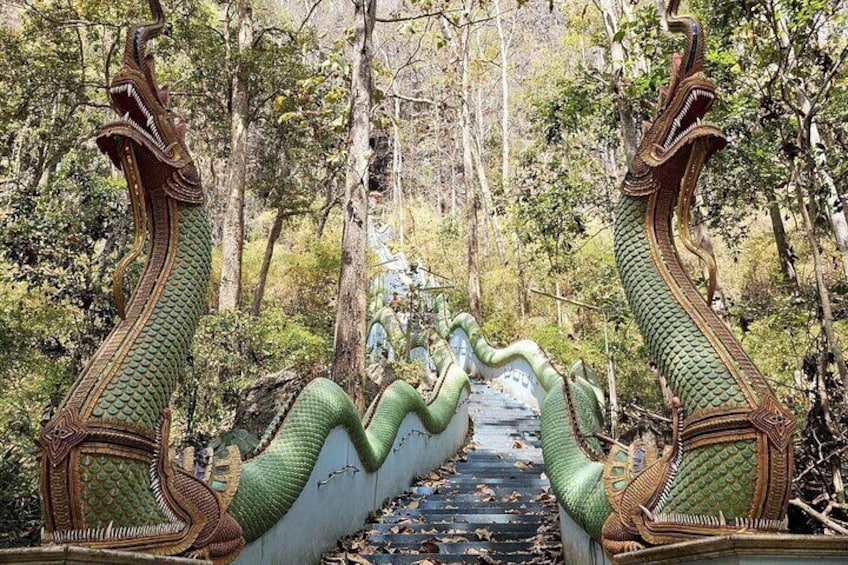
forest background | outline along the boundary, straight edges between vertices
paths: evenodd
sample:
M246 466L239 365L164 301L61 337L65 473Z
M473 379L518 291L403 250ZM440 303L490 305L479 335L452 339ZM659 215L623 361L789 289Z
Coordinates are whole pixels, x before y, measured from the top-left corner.
M199 443L233 426L245 394L266 374L324 375L332 365L338 293L348 170L367 165L368 190L383 194L375 213L395 227L397 248L423 260L445 286L454 312L471 309L494 344L532 338L563 366L581 357L602 374L614 374L620 408L615 436L626 439L646 430L665 433L665 396L624 299L612 255L611 234L618 187L669 71L670 54L682 45L662 29L663 0L527 0L293 0L165 1L172 34L156 42L158 75L170 88L171 106L189 125L188 143L204 177L215 245L212 293L175 401L177 435ZM718 310L798 418L795 491L790 516L794 530L848 533L844 485L848 375L841 347L848 339L848 225L844 206L848 182L848 5L838 0L690 1L683 8L699 15L709 31L708 70L721 98L709 118L722 126L731 143L707 168L692 221L697 240L714 254L719 266ZM127 24L149 18L146 2L120 3L102 0L0 0L0 438L0 546L38 543L40 530L36 444L45 407L54 406L114 323L116 312L110 291L113 272L130 239L131 222L123 179L96 150L91 138L111 115L105 87L118 68ZM357 90L368 89L366 145L355 144ZM414 380L416 372L399 361L395 374ZM364 65L360 42L374 28ZM690 274L702 284L701 266L692 258ZM380 268L371 257L369 275Z

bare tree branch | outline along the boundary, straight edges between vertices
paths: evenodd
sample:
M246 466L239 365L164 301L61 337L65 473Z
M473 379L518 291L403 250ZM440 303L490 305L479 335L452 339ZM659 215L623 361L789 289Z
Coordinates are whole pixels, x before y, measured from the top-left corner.
M425 98L421 98L410 96L405 95L398 93L388 93L387 96L399 99L405 101L415 103L420 103L434 106L438 103L433 100Z
M790 500L789 504L798 508L807 514L820 522L826 527L837 533L844 535L848 535L848 529L838 524L823 514L819 512L798 498Z
M382 23L394 23L419 20L420 19L425 19L437 16L442 16L445 14L457 12L461 12L460 8L452 10L443 10L415 15L401 16L390 18L383 18L377 17L375 21Z

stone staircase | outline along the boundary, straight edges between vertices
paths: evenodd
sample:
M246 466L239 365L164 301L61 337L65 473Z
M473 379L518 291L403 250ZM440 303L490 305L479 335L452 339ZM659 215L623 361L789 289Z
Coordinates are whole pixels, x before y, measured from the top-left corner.
M348 540L346 551L334 558L325 555L325 563L345 562L400 565L407 564L489 563L558 563L559 548L552 546L559 537L555 503L549 489L542 458L538 416L525 406L483 383L473 382L469 408L474 427L472 444L466 455L413 485L408 493L389 504L358 538Z

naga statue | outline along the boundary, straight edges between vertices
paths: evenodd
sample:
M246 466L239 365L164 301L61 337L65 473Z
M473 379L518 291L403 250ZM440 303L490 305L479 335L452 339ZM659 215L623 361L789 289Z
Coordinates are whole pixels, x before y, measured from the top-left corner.
M186 125L170 114L168 89L159 87L148 43L165 32L165 19L159 0L148 0L155 21L129 28L122 65L109 87L110 103L120 118L103 126L96 144L125 175L134 221L135 235L131 250L117 265L113 288L120 319L70 389L41 434L41 491L45 544L73 544L99 548L207 558L217 565L232 562L249 543L262 538L288 513L308 482L329 433L343 427L366 473L375 473L392 452L405 416L416 413L426 434L439 435L448 428L471 389L467 374L456 366L446 343L431 345L430 352L441 378L427 402L406 382L397 381L383 391L367 411L364 424L350 398L336 383L322 377L300 384L278 412L253 451L242 455L235 445L195 451L190 447L178 456L170 451L170 399L186 362L198 322L206 307L211 261L211 238L202 183L185 142ZM122 282L129 265L144 253L146 261L134 291L125 302Z
M134 220L135 236L132 248L116 268L114 289L120 320L67 393L58 410L44 428L41 436L42 496L47 541L117 549L145 548L156 553L192 552L224 561L237 554L243 544L242 527L226 511L238 485L240 457L235 447L214 461L192 461L184 468L174 464L169 454L169 399L176 386L178 374L190 350L191 338L205 307L210 268L211 242L200 177L185 144L186 125L170 116L168 90L158 87L152 54L148 53L148 43L164 31L165 21L159 0L150 0L155 21L131 28L124 48L123 65L109 85L110 104L120 117L102 128L96 143L125 174ZM126 269L146 248L147 259L138 285L125 303L122 284Z
M537 344L523 340L501 350L489 346L475 320L465 313L449 321L443 295L437 298L439 338L428 337L428 354L441 376L427 403L410 385L398 380L380 394L362 420L344 390L327 379L313 379L278 412L256 449L244 455L234 446L173 454L170 449L170 400L206 302L211 260L211 240L200 177L185 143L186 126L170 115L167 89L159 87L148 43L165 31L165 20L159 0L148 0L155 20L129 29L122 66L109 87L109 98L120 119L104 125L96 144L126 176L136 235L129 253L117 266L113 290L121 319L72 386L41 435L41 486L46 542L209 558L217 565L232 562L245 546L269 534L302 493L328 436L338 426L345 429L365 472L375 473L391 453L404 417L415 412L429 435L445 431L470 390L467 374L457 366L447 340L466 336L476 368L502 370L518 359L540 385L543 450L546 469L560 506L612 555L654 545L739 531L784 531L792 476L793 416L777 401L766 380L708 304L715 286L715 267L690 239L688 217L702 166L727 143L719 127L702 121L716 99L714 86L704 75L705 33L695 18L678 16L679 0L670 0L666 15L670 29L688 37L686 53L673 59L671 84L663 90L657 115L631 163L622 190L615 232L615 253L624 289L649 351L674 392L673 442L664 453L641 439L606 455L594 434L604 417L603 399L596 381L579 363L564 378ZM676 209L681 243L708 263L707 301L689 277L675 246L672 224ZM144 253L146 263L130 299L124 301L123 280L128 267Z
M614 448L604 467L604 488L613 511L605 520L601 534L604 547L610 554L637 549L647 544L665 544L693 538L745 531L778 531L786 528L786 511L793 473L792 435L796 426L792 415L775 397L766 380L710 305L715 286L715 264L692 242L689 233L689 213L702 167L727 141L718 127L703 120L716 98L715 89L704 73L706 33L696 18L677 15L680 0L670 0L666 15L669 29L687 36L686 53L673 58L670 86L661 92L659 110L628 169L618 208L614 242L616 260L626 295L647 347L673 393L673 443L662 457L639 442L629 449ZM672 225L676 207L678 233L685 247L705 261L709 270L706 301L690 278L676 249Z
M688 221L700 173L709 159L727 143L719 127L703 120L716 100L715 87L704 74L706 36L696 18L678 15L680 0L670 0L665 14L670 30L687 36L685 55L674 55L670 85L662 90L657 114L628 167L617 212L614 239L615 257L623 287L646 346L673 392L672 441L662 454L653 443L640 439L625 447L616 443L607 454L598 437L605 417L604 394L590 370L579 361L563 375L539 345L526 339L500 349L489 344L474 317L464 313L450 319L443 298L437 301L439 332L455 344L468 345L474 370L489 374L530 373L543 392L533 390L540 405L543 455L547 474L558 503L574 523L613 556L650 546L742 532L778 532L787 530L786 511L792 483L794 418L772 393L766 379L709 305L716 285L714 261L691 241ZM706 300L688 275L675 243L673 225L676 211L677 231L684 246L708 264ZM564 538L574 525L563 522Z

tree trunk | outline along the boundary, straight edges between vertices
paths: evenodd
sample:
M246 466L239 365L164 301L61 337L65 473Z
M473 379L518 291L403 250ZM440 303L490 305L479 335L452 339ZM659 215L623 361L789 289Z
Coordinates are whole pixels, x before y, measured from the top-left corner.
M517 233L514 230L512 236L514 244L515 261L517 272L518 283L517 288L517 296L520 315L522 319L529 315L530 311L529 288L526 270L526 261L524 257L524 248Z
M342 253L334 339L334 357L331 372L333 380L345 388L361 412L367 407L364 394L367 298L366 245L367 203L370 150L370 123L372 83L371 65L373 28L376 16L376 0L354 0L354 43L351 68L351 105L349 121L347 167L343 213Z
M561 300L555 300L557 319L557 327L563 327L565 323L564 308ZM555 296L558 297L562 296L562 291L558 275L555 281Z
M819 241L815 234L812 220L806 205L804 192L801 186L800 165L797 159L793 163L793 181L796 200L802 216L803 225L808 239L814 263L814 268L817 290L821 312L821 325L840 377L841 383L848 383L848 373L841 348L835 333L833 314L828 290L824 277L824 266L819 248Z
M603 312L604 333L608 388L610 411L610 429L612 438L617 440L620 409L617 392L617 379L615 371L614 357L610 346L609 327L609 321L606 312Z
M402 174L402 168L403 164L400 131L400 99L395 97L394 104L393 133L394 133L392 172L394 205L398 215L397 223L399 242L403 246L405 236L404 231L404 222Z
M505 195L508 194L509 190L511 171L510 170L510 126L509 99L509 76L508 55L509 43L505 33L501 16L501 11L500 0L494 0L495 14L495 21L498 33L500 46L501 68L501 83L502 105L501 127L502 131L502 184Z
M275 244L280 235L284 218L289 215L281 207L277 211L274 222L271 228L267 242L262 264L257 280L251 308L251 315L255 317L259 317L261 310L261 306L264 295L268 274L273 257Z
M466 0L462 19L464 26L461 45L462 65L461 116L462 145L463 153L463 178L466 195L467 235L467 256L468 278L467 282L469 305L469 312L482 324L482 303L478 259L478 211L480 206L478 194L473 178L474 173L473 144L471 128L471 112L470 107L471 99L469 59L471 23L471 12L472 0Z
M329 216L336 205L339 201L340 195L338 191L338 184L339 180L336 173L328 169L328 176L325 183L325 195L324 204L317 214L316 236L319 240L322 238Z
M483 157L483 146L482 135L483 127L482 102L479 89L478 92L476 109L477 121L476 133L472 147L472 155L482 196L483 211L488 224L493 234L498 256L502 263L506 262L502 232L499 223Z
M826 378L828 372L827 367L829 363L827 351L822 351L819 357L818 369L815 378L814 392L818 399L819 406L826 433L834 440L844 437L840 430L840 424L834 420L831 408L830 397L827 387ZM837 503L845 504L845 489L841 469L841 458L838 452L834 452L829 459L831 469L833 490Z
M775 243L780 264L781 271L786 282L790 283L797 289L799 286L790 245L785 230L780 208L773 192L769 191L767 195L769 211Z
M820 136L816 120L812 118L809 98L803 90L799 87L799 94L802 98L802 110L806 113L799 121L805 131L801 138L801 149L808 156L807 165L815 184L818 193L826 199L826 209L837 248L841 254L843 273L848 279L848 220L845 215L844 204L829 169L827 162L826 151Z
M797 66L797 57L791 42L787 19L782 13L776 13L776 35L781 48L787 50L787 65L790 69L786 69L781 75L784 96L789 96L788 92L794 92L798 107L794 107L800 131L797 141L798 147L807 157L807 164L819 195L827 201L825 207L837 247L841 254L844 275L848 278L848 218L845 213L844 204L831 175L827 163L827 157L814 114L815 112L805 84L788 76L788 70Z
M621 142L626 162L630 163L638 148L640 126L637 123L624 86L624 75L626 54L621 40L615 40L620 28L620 21L626 13L626 4L621 0L601 0L596 4L600 10L609 42L612 68L612 76L611 85L614 95L615 103L620 123Z
M233 77L233 91L231 107L231 152L228 164L226 185L227 197L222 239L222 263L218 309L220 313L235 310L239 307L241 289L241 277L244 236L244 203L247 166L249 115L249 103L246 84L246 66L244 62L250 51L253 41L252 7L250 0L238 0L236 21L238 37L236 68Z
M696 196L695 204L690 208L690 225L695 244L700 248L716 263L715 251L705 218L698 205ZM710 306L720 317L727 321L729 314L727 301L717 273L716 278L715 296L713 302ZM709 272L707 264L703 261L699 260L705 280L709 280Z

